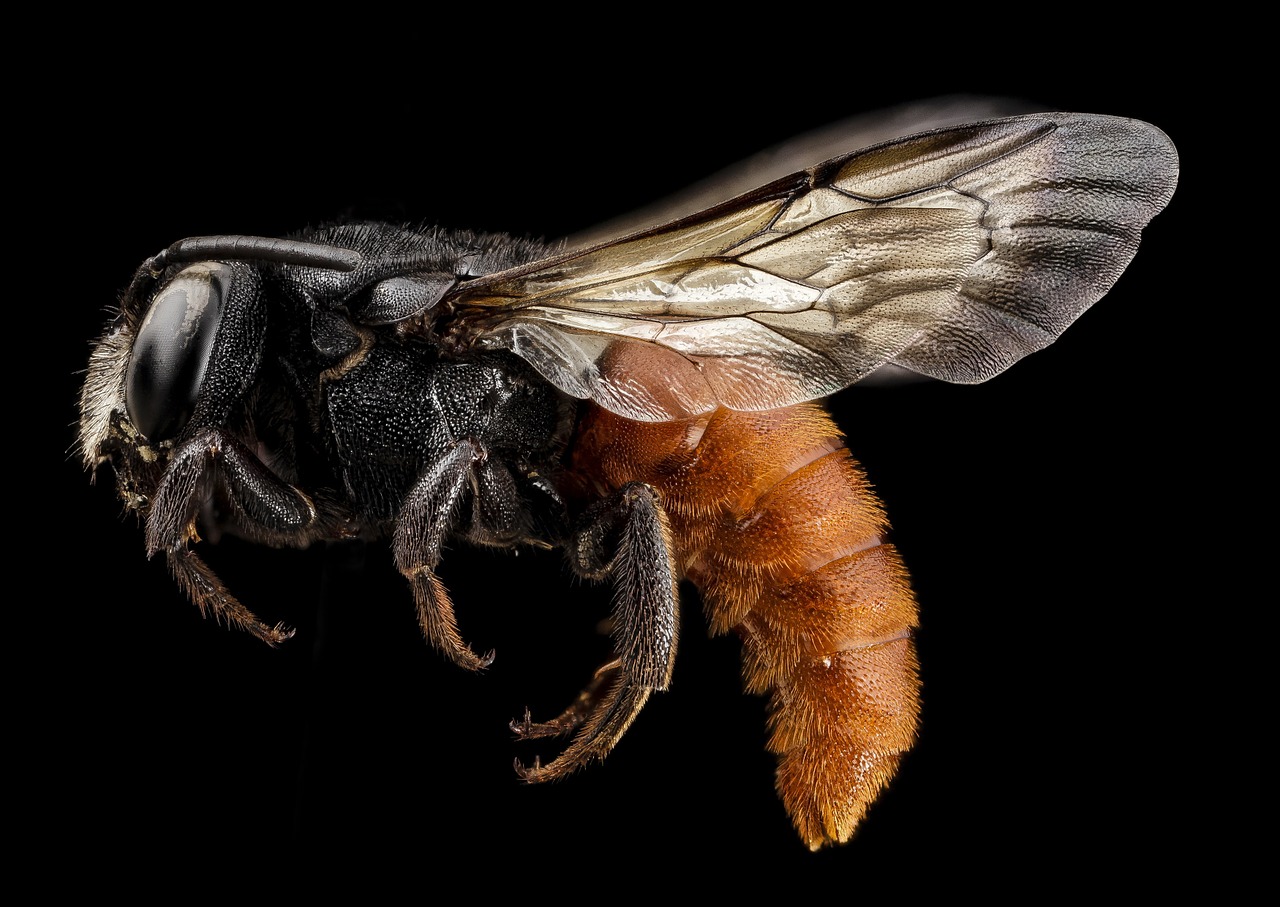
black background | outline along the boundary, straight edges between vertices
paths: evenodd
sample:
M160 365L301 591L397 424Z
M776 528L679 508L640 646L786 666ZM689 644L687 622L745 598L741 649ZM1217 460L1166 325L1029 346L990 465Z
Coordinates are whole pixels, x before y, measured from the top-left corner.
M1139 887L1160 865L1134 852L1154 842L1161 861L1188 797L1184 609L1205 596L1195 540L1211 520L1189 473L1199 455L1178 400L1195 348L1188 277L1200 127L1181 102L1189 75L1161 52L1064 34L1051 54L939 66L931 73L903 56L794 65L749 54L673 62L632 44L576 64L568 47L510 58L496 89L485 82L498 49L478 47L460 64L398 62L392 76L378 52L344 62L340 46L286 73L234 67L193 79L191 59L124 75L108 63L42 114L29 175L43 192L36 287L51 369L40 363L43 459L58 463L41 550L9 568L41 577L18 605L40 626L11 640L32 650L30 758L40 777L39 841L65 853L115 853L114 870L141 878L154 855L179 850L212 864L289 864L310 879L391 862L479 893L660 888L676 868L716 886L790 878L815 894L938 878L978 892L1037 882L1088 887L1104 877ZM366 215L557 237L681 187L757 150L842 116L957 91L1022 97L1042 107L1141 117L1166 130L1183 152L1183 183L1116 288L1051 348L979 387L927 385L844 391L832 407L885 501L919 596L925 704L920 742L851 845L811 854L801 846L773 792L762 700L741 694L736 640L707 638L695 596L688 597L673 690L656 696L608 761L555 786L520 786L510 762L551 748L513 743L505 723L528 707L543 716L566 704L607 653L595 629L609 596L571 579L558 560L451 550L444 567L468 639L498 656L485 676L468 676L422 645L407 588L374 550L361 594L317 614L321 553L262 552L232 543L211 553L232 589L262 616L298 626L297 638L276 650L201 618L143 551L140 528L120 515L108 476L92 487L73 450L78 376L107 307L141 260L181 236L233 232L273 235L339 216ZM267 58L272 48L224 35L244 58Z

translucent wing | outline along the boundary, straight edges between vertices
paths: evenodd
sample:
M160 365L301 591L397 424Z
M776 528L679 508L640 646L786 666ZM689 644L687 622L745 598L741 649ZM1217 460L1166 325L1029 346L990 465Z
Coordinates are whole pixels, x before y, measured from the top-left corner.
M1169 202L1179 174L1176 151L1164 133L1141 121L1074 114L1047 114L1009 118L931 132L839 157L701 213L615 241L464 283L450 297L458 334L478 346L513 350L564 392L637 420L660 421L701 413L720 405L739 410L769 409L828 395L888 363L951 382L982 382L1050 342L1111 287L1135 254L1143 227Z
M854 149L866 148L913 134L994 119L1043 111L1043 107L1019 98L986 95L956 94L905 102L898 105L858 113L797 135L742 159L701 180L642 207L621 214L568 237L567 247L576 249L611 241L639 230L647 230L703 210Z

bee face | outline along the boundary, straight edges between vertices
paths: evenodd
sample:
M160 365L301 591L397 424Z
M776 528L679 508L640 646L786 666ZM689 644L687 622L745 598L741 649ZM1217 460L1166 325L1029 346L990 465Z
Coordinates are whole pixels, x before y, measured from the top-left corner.
M471 301L449 303L460 308L469 307L477 311L472 316L472 321L477 327L478 337L473 346L487 352L497 349L513 349L530 340L530 335L516 331L509 324L496 328L484 320L488 314L485 309L493 304L491 300L505 298L517 290L524 298L529 295L532 281L516 267L512 275L501 280L485 275L460 281ZM706 410L699 411L700 404L687 389L669 386L665 389L668 399L655 402L651 399L646 400L642 407L657 405L681 408L676 412L659 412L655 421L678 420L697 420L705 415ZM544 357L526 360L542 378L554 385L562 399L576 400L577 387L564 387L577 372L560 379L562 383L557 385L543 370L553 368ZM621 372L626 374L647 373L664 373L663 367L645 360L632 361ZM676 281L672 274L665 272L654 280L681 283L686 289L703 286L682 273ZM609 298L615 298L621 293L636 293L636 283L624 285L616 282L608 286ZM541 463L538 470L517 475L530 484L520 499L527 502L538 486L533 480L533 472L541 473ZM592 359L593 363L609 363L616 359L627 361L627 357L615 349L600 357ZM797 379L806 379L813 375L815 370L805 365L795 365L793 371ZM625 415L642 421L655 414L650 409L626 411ZM622 405L614 396L603 399L588 397L593 403L607 410L610 403ZM767 399L767 409L790 405L792 398ZM556 264L557 276L572 268L573 262ZM566 508L572 515L577 515L577 505L572 501L564 501ZM820 387L816 395L811 387L803 392L804 396L824 396ZM683 355L688 352L688 347L678 345L677 350ZM737 386L737 377L725 380L728 385ZM555 511L554 500L547 504L546 510ZM753 259L753 263L766 258L763 254ZM593 313L592 318L604 318L598 313ZM549 519L554 526L556 518L553 514ZM482 658L484 651L473 653ZM555 430L549 436L560 437ZM563 531L573 532L571 525ZM560 450L553 442L551 448ZM687 317L682 313L675 313L680 317ZM770 213L771 218L777 217L776 213Z

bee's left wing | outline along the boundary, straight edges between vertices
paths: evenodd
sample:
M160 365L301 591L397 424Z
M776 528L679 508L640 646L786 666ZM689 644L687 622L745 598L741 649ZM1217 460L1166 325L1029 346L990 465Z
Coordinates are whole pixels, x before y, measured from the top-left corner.
M926 133L840 157L693 216L609 243L463 283L447 297L455 316L454 335L476 346L507 349L524 358L559 389L630 418L656 422L701 413L719 406L742 410L770 409L828 395L888 363L951 382L982 382L1051 341L1111 287L1136 252L1142 228L1168 203L1178 179L1177 153L1164 133L1141 121L1075 114L1048 114L1008 118Z

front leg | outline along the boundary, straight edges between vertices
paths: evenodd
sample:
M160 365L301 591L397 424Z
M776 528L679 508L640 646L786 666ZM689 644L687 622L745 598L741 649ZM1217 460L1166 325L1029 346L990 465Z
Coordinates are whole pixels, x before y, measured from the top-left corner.
M225 490L237 528L259 539L284 544L304 544L313 537L319 524L315 503L298 489L280 480L238 441L214 429L202 431L176 448L156 491L147 517L146 540L148 557L164 550L172 575L201 613L240 627L272 645L291 637L294 631L281 625L267 626L229 592L215 574L189 546L198 539L197 515L217 483Z
M669 526L656 491L648 485L633 482L588 511L583 524L571 541L570 555L576 569L588 578L612 577L615 587L612 629L615 659L600 668L590 684L568 709L547 723L534 723L527 712L523 720L511 723L513 732L524 738L558 735L582 726L580 732L562 754L544 767L537 761L529 768L516 761L517 773L528 782L552 781L610 753L654 691L669 687L677 643L678 613L678 586L672 558Z

